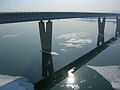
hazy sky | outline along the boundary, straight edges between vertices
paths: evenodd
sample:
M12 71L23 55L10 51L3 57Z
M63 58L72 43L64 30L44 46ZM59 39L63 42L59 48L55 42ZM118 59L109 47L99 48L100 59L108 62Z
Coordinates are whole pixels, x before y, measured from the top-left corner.
M76 12L85 11L105 11L109 12L116 11L120 11L120 0L0 0L0 11L78 11Z

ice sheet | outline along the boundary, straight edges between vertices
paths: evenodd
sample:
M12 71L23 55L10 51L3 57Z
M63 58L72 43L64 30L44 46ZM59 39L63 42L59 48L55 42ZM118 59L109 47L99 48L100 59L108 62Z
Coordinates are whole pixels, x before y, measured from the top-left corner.
M112 87L117 90L120 90L120 65L116 66L93 66L87 65L88 67L96 71L100 74L107 80L111 83Z
M24 77L17 76L17 77L5 75L0 75L0 90L34 90L32 83L28 82L30 81Z

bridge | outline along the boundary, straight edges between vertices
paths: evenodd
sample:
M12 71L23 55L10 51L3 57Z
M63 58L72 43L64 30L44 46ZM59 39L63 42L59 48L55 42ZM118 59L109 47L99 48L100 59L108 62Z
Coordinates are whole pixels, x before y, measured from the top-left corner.
M104 42L104 33L105 23L106 19L111 19L109 18L116 19L116 34L115 34L116 36L120 34L120 13L101 13L93 12L95 13L91 12L0 12L0 24L13 23L21 22L36 21L41 21L38 23L39 25L40 32L46 32L44 31L48 32L47 31L52 33L52 24L51 20L62 19L78 18L89 18L93 17L94 18L98 18L98 28L99 34L98 32L98 37L100 37L102 38L97 41L100 41L96 44L99 45L99 44ZM48 23L47 21L46 25L45 27L45 22L42 21L44 20L48 20ZM46 31L45 29L46 26Z
M118 39L114 38L109 39L107 42L104 42L104 35L105 25L106 19L111 19L109 18L116 19L116 30L115 37L118 37L116 36L120 35L120 13L99 13L81 12L1 12L0 15L0 24L5 24L21 22L35 21L39 21L38 23L40 35L42 51L42 62L44 63L42 68L44 72L42 73L45 78L39 82L38 81L35 85L35 88L38 90L44 87L46 87L46 83L49 84L50 84L51 80L51 76L55 75L57 77L54 79L58 80L55 82L58 83L59 82L58 78L63 79L64 76L67 76L66 72L72 68L74 67L78 68L76 70L93 58L103 51L105 49L110 46L110 44L117 40ZM98 22L98 36L97 45L98 47L94 49L89 52L68 65L59 70L55 72L54 72L52 63L52 55L50 54L49 53L53 50L51 49L52 45L52 26L53 20L62 19L69 19L72 18L97 18ZM48 62L51 62L51 65L49 65L49 69L45 71L44 70L47 63ZM44 22L44 20L47 20L47 22ZM61 75L61 73L64 73L64 75ZM46 58L45 54L47 54L47 56ZM47 59L48 57L48 61L47 61ZM50 74L45 74L48 73ZM48 53L45 53L46 52ZM48 75L50 76L47 76Z
M93 12L95 13L91 12L0 12L0 24L11 23L22 22L33 21L48 20L63 19L76 18L80 18L95 17L113 17L120 16L120 13L97 13Z

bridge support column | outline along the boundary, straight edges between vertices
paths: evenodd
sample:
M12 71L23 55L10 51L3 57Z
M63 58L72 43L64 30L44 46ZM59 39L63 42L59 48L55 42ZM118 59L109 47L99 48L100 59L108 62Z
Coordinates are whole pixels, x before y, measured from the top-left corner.
M116 36L120 35L120 17L117 16L116 19L116 32L115 36Z
M42 76L45 78L49 76L52 77L54 72L53 63L52 59L52 55L50 54L52 50L52 22L50 20L46 23L46 27L45 24L45 22L41 21L37 24L39 24L39 29L41 42L42 52Z
M101 18L99 16L98 21L98 35L97 46L100 46L100 42L102 45L104 42L104 34L105 24L106 18L105 17Z
M45 27L45 23L42 21L39 22L39 29L41 42L41 46L43 51L51 52L52 42L52 22L49 20L46 24L46 29Z

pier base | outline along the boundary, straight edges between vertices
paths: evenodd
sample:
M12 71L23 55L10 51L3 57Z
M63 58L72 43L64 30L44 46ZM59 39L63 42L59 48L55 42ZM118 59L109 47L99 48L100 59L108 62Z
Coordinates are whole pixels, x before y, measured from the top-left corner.
M105 17L101 18L99 16L98 21L98 35L97 46L101 46L99 45L104 43L104 34L105 24L106 18Z

